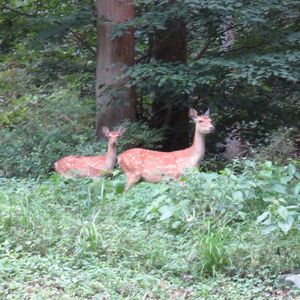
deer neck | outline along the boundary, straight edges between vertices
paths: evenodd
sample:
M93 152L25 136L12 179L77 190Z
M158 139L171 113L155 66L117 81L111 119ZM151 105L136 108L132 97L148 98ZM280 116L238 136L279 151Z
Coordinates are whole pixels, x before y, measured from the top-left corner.
M109 143L107 151L105 155L105 163L107 168L109 169L113 169L117 156L116 151L116 145L113 145Z
M191 149L192 155L198 158L198 164L204 158L205 150L205 137L203 134L197 133L196 129L195 131L194 140L192 146L190 147Z

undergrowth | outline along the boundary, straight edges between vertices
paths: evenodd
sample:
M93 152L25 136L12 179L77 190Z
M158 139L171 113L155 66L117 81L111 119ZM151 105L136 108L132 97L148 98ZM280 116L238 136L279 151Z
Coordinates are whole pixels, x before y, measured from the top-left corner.
M80 93L74 88L59 87L53 86L50 93L40 90L25 95L5 105L0 105L0 176L11 177L30 177L47 176L53 169L54 162L66 155L97 155L105 153L107 146L107 139L95 139L94 122L94 100L88 97L80 97ZM147 148L159 145L163 135L160 130L152 129L144 122L131 123L125 121L122 126L126 128L125 136L119 141L118 152L124 149L125 144L138 146L142 145Z
M124 177L117 172L113 179L83 180L64 180L54 173L49 179L0 179L0 299L241 299L297 299L297 290L281 287L276 280L277 275L298 268L300 263L299 238L300 211L299 207L300 175L296 162L285 166L274 165L270 162L260 163L245 161L238 162L218 173L204 173L192 171L181 178L182 183L166 182L158 184L140 183L124 194Z

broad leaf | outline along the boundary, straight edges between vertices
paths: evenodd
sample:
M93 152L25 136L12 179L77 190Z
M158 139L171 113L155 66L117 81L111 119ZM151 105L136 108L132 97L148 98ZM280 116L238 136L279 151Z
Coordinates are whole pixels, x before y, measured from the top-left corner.
M173 214L175 210L175 206L171 205L166 205L159 208L159 212L161 213L161 216L159 220L164 220L168 219L173 216Z
M289 217L286 221L282 221L278 222L278 225L281 230L286 234L289 232L293 224L294 220L294 218L290 216Z
M270 212L268 211L263 212L259 217L258 216L256 222L259 223L260 223L264 221L268 218L270 217Z
M289 216L289 213L287 209L283 206L279 206L279 209L278 207L277 212L279 215L283 220L287 220Z
M262 230L262 234L267 235L276 230L277 228L277 226L273 224L267 226Z

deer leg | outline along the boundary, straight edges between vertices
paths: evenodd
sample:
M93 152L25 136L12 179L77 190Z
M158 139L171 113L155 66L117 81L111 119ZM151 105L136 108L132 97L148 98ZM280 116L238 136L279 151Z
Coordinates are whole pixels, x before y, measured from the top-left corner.
M71 175L72 174L66 173L58 173L59 175L65 179L71 179L76 177Z
M127 180L125 188L125 191L128 191L129 188L140 180L141 176L140 175L130 174L131 175L127 174Z
M184 187L185 185L186 184L182 181L180 181L180 175L182 174L177 174L173 176L173 178L174 182L179 183L177 184L181 187Z

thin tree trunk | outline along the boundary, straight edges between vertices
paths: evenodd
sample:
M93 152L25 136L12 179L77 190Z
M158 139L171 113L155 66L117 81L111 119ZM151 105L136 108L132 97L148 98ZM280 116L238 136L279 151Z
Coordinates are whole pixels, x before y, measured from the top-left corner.
M231 160L238 157L242 152L242 147L241 126L239 122L235 122L231 127L227 137L225 140L225 150L223 155L227 160ZM234 28L234 18L230 15L224 16L224 21L222 27L223 33L221 36L221 46L220 51L224 53L230 51L233 47L235 43L236 38L236 34Z
M134 17L134 5L132 0L98 0L96 4L98 18L97 31L97 56L96 79L96 103L97 107L96 122L96 131L97 137L102 137L102 132L101 127L104 126L111 128L116 126L126 119L134 121L136 117L136 103L134 88L126 88L125 85L128 79L124 78L120 79L120 77L126 69L134 64L134 33L132 28L119 37L112 38L113 31L116 24L122 23Z
M158 128L166 127L168 129L166 138L164 142L164 150L178 150L186 147L188 143L188 129L189 125L187 101L187 97L168 92L167 86L163 86L155 92L153 107L153 127ZM155 58L164 62L173 62L186 63L187 55L186 26L182 20L171 20L166 29L155 32L153 39L153 49Z
M234 45L235 41L235 37L234 22L233 17L230 15L224 17L224 23L221 27L222 30L224 30L224 32L221 36L221 47L220 51L223 52L229 52ZM225 29L230 28L232 29L227 30Z

